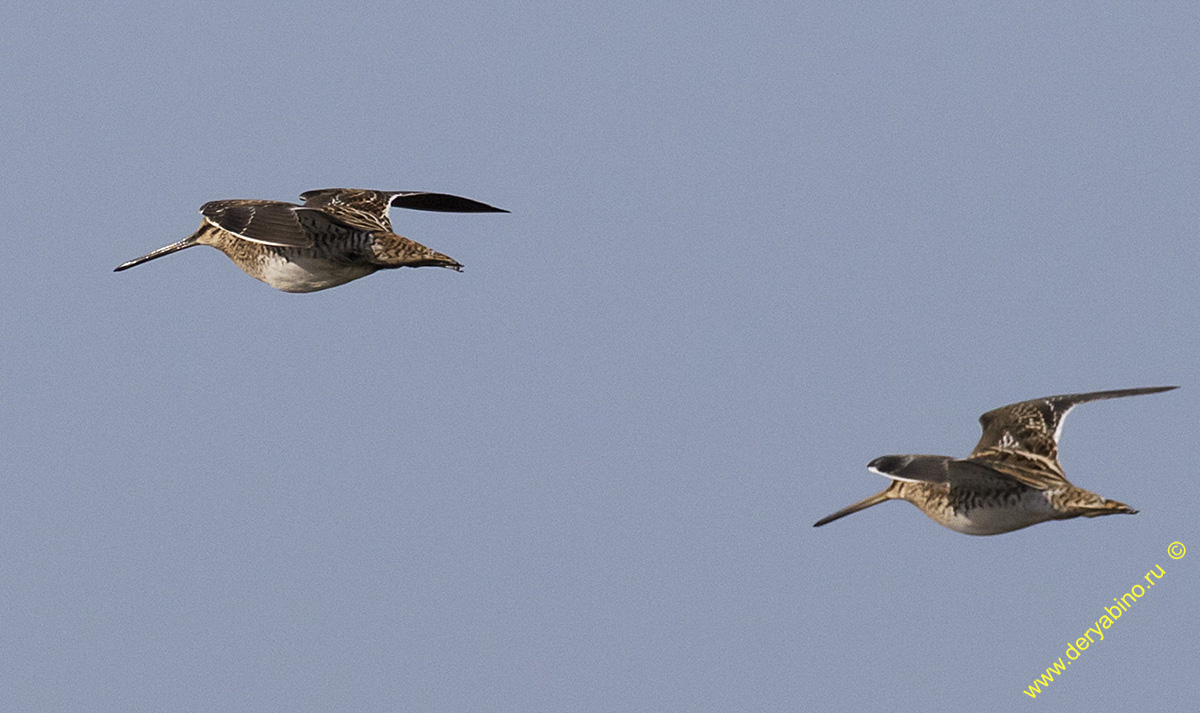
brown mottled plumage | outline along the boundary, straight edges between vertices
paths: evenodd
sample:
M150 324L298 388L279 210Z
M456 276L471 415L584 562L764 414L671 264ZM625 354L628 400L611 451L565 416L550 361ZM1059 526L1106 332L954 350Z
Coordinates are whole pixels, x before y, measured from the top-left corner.
M987 412L980 417L984 435L966 459L929 455L894 455L877 458L868 465L868 469L893 480L885 490L817 521L815 528L887 500L902 499L912 503L938 524L965 534L988 535L1004 533L1049 520L1138 512L1123 503L1103 498L1068 482L1057 460L1057 446L1066 414L1076 405L1096 400L1162 392L1178 387L1168 386L1061 395L1019 402Z
M203 221L199 229L189 237L118 266L116 272L195 245L209 245L222 251L248 275L286 292L310 292L330 288L386 268L435 266L461 270L462 265L448 256L393 233L387 210L394 207L446 212L509 212L473 200L446 194L419 192L389 192L358 189L318 189L301 194L305 205L263 200L218 200L201 206Z

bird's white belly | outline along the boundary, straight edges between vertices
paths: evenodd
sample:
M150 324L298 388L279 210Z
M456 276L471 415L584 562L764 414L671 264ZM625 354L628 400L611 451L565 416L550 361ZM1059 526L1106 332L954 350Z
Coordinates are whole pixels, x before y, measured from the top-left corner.
M287 292L313 292L341 285L375 272L378 268L370 264L345 265L314 257L296 257L286 260L279 256L271 256L263 261L256 277L275 288Z

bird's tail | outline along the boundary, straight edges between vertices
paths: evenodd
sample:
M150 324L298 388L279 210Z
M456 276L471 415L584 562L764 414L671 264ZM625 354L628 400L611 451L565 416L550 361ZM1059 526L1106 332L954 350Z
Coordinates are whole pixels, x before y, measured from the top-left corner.
M1100 503L1096 505L1087 506L1081 514L1083 517L1095 517L1114 514L1138 514L1137 510L1123 503L1114 500L1102 499Z
M374 262L383 268L416 267L442 267L461 272L463 265L449 256L433 250L413 240L394 234L376 234L376 241L373 247Z

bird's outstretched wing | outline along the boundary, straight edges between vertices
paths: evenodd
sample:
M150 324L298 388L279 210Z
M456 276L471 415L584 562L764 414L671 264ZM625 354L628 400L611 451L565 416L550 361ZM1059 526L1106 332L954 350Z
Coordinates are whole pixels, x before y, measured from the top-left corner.
M419 210L445 212L509 212L468 198L439 193L404 191L381 191L365 189L332 188L306 191L300 195L306 207L318 208L347 222L365 229L392 231L388 213L391 206Z
M976 492L987 492L1013 487L1014 481L1044 490L1046 485L1037 485L1003 470L995 469L990 463L977 459L959 459L947 456L910 454L883 456L872 461L867 465L870 471L893 480L905 482L946 483L953 487L966 488Z
M390 194L390 206L394 207L428 211L449 212L493 212L508 213L509 211L467 198L448 194L425 192L395 192Z
M1052 396L1010 404L985 413L979 418L983 431L982 437L969 457L976 457L998 450L1022 451L1057 461L1057 447L1065 417L1075 405L1092 401L1161 392L1177 388L1173 386L1137 388Z
M323 211L286 202L236 199L212 201L203 205L200 210L206 221L242 239L262 244L283 247L311 247L314 243L312 230L327 231L355 230L354 227Z

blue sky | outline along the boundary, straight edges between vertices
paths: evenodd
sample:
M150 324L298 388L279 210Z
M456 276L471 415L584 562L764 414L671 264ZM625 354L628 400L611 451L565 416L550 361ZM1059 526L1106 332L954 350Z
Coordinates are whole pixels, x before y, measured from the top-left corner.
M1199 227L1200 13L1194 5L928 3L917 8L839 3L606 3L261 4L250 8L199 2L184 5L40 3L13 8L0 31L0 110L9 256L0 266L4 410L0 410L0 588L3 616L0 702L14 710L568 711L655 710L1123 710L1197 700L1197 566L1166 556L1171 541L1197 546L1195 458ZM1140 515L1051 523L987 539L942 530L906 503L890 503L816 530L813 521L884 486L864 465L886 453L966 454L978 438L977 415L1009 402L1057 393L1172 384L1180 391L1080 406L1065 426L1060 460L1074 483L1140 509ZM197 248L115 275L113 266L192 233L201 203L227 197L294 200L300 191L331 186L451 192L512 210L511 216L392 212L397 231L458 259L466 270L394 270L309 296L279 293L244 275L213 249ZM1034 702L1021 692L1155 564L1166 576Z

